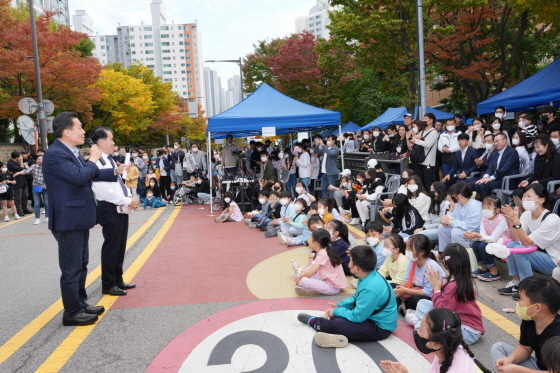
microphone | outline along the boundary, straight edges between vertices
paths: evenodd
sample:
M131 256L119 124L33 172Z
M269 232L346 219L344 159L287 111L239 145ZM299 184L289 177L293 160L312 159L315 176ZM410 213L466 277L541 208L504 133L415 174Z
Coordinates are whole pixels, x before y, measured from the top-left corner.
M94 145L93 140L92 142L91 138L88 138L87 137L86 142L90 148ZM99 159L100 163L104 166L106 165L106 163L102 156Z

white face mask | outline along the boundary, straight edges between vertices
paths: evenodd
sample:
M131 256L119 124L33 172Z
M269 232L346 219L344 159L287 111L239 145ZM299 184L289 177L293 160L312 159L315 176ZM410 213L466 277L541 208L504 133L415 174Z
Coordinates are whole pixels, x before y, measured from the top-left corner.
M175 150L179 149L179 147L180 146L176 145L174 147Z
M396 135L395 134L392 134L388 135L388 137L392 138Z
M192 148L192 152L196 153L196 151L197 153L199 149L197 148Z
M283 206L287 205L289 202L289 200L287 199L280 199L280 204Z
M148 156L143 156L143 158L142 156L143 160L148 160Z
M262 205L266 204L266 199L264 198L259 198L259 203Z
M501 119L503 119L505 115L501 113L495 113L495 117Z
M9 170L6 168L1 168L2 173L3 172L7 172Z
M371 246L375 246L379 243L379 239L376 237L368 237L366 240L367 243Z
M488 151L489 150L493 148L493 144L491 144L485 143L485 147Z
M501 127L502 126L498 123L494 123L493 125L492 123L492 128L496 130L499 130Z
M299 187L297 187L295 188L297 193L300 194L303 192L303 188Z
M410 251L407 250L405 254L406 258L411 262L414 262L418 260L418 258L414 258L414 254Z
M326 211L322 208L319 208L317 211L320 216L323 216L325 212Z
M378 137L380 134L380 132L376 131L374 131L373 134L374 137Z
M282 152L281 152L278 154L279 158L283 158L284 157L284 153Z
M411 193L413 193L417 191L418 189L418 185L414 184L410 185L408 185L407 188Z
M493 210L489 210L486 209L482 210L482 215L488 219L489 219L493 218L494 214L494 212Z
M382 255L386 258L387 258L392 256L392 252L388 249L387 248L383 248L382 253Z
M299 204L296 204L294 205L295 211L301 211L303 208L303 206Z
M197 180L196 182L197 184L201 184L203 182L201 180Z
M331 140L329 141L327 141L327 146L331 147L332 145L333 147L333 141Z
M413 126L412 131L413 133L417 134L418 132L418 128L414 127Z
M515 145L519 145L520 140L518 139L512 139L512 144Z
M119 152L113 152L113 156L117 157L121 154Z
M263 163L267 161L268 159L268 157L261 157L261 160Z
M286 159L290 158L289 157L289 154L285 154L284 157Z
M148 198L152 198L153 196L153 194L149 193L147 195Z
M130 155L134 158L138 157L137 156L137 153L133 153Z
M150 183L150 186L153 187L155 186L155 183Z
M526 127L526 126L525 122L521 121L518 122L518 127L522 129Z
M226 203L230 203L231 202L231 198L224 198L224 202Z
M534 201L522 201L523 208L528 211L532 212L536 210L537 209L539 205Z
M368 135L363 135L363 139L366 140L367 140L371 137Z
M560 142L560 139L556 138L551 138L551 140L553 143L553 144L557 146Z
M472 127L474 128L473 129L477 131L480 130L481 126L480 125L476 125Z
M455 128L457 127L453 126L447 126L446 129L447 127L447 131L451 132L455 131Z
M312 154L314 153L314 150L313 149L309 149L309 153Z

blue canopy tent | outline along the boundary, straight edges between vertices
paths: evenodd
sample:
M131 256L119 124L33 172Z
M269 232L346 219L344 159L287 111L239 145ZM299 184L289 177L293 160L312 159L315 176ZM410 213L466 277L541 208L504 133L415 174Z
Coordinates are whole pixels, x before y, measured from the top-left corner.
M276 127L276 134L282 134L307 131L340 125L340 113L315 107L298 101L283 94L268 85L263 83L258 89L238 104L222 113L208 119L208 139L224 138L230 133L235 137L244 137L260 135L263 127Z
M388 125L393 124L404 124L403 120L404 116L408 111L405 107L399 107L397 108L390 108L386 110L383 114L368 124L362 127L361 130L369 130L375 127L379 127L383 130L387 128Z
M477 114L484 114L493 113L497 106L504 106L510 112L526 110L533 110L549 104L556 106L560 106L560 58L556 60L532 76L502 92L478 104L477 109Z
M362 128L358 125L350 121L350 122L347 123L342 125L340 129L337 125L337 127L330 128L325 130L320 133L324 137L335 134L334 135L338 136L342 131L342 133L349 132L355 132L361 129Z
M436 119L438 120L442 119L443 120L448 119L452 119L454 116L454 114L438 110L428 106L426 109L427 113L431 113L435 115ZM414 112L414 116L416 117L418 116L419 108L420 107L416 106Z

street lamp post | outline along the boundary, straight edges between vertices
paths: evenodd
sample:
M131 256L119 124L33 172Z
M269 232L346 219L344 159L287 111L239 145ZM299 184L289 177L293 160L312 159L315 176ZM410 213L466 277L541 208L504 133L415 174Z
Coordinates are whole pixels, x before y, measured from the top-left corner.
M419 116L420 121L427 112L426 91L426 80L425 63L424 42L423 21L423 17L422 0L417 0L417 22L418 44L418 55L419 77L419 96L420 100L419 111Z
M243 90L243 80L242 63L242 59L240 58L237 60L207 60L203 62L207 62L211 63L220 62L238 63L240 70L240 89L241 97L240 95L241 101L242 101L244 97Z
M38 46L36 28L33 0L28 0L30 13L30 21L33 50L33 55L36 80L36 86L38 102L38 118L41 142L41 146L44 150L48 147L47 140L47 131L46 116L44 108L42 93L41 77L40 68Z

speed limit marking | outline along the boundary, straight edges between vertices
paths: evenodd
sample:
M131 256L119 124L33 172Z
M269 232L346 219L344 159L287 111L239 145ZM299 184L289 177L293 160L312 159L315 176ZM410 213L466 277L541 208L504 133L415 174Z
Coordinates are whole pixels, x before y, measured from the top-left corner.
M342 349L322 349L313 342L314 330L298 321L296 316L300 311L320 316L328 306L324 299L295 299L267 300L244 304L218 313L192 326L186 330L165 347L145 372L199 372L204 373L249 372L315 372L319 373L354 372L381 372L378 363L382 360L401 361L405 366L413 367L419 371L429 371L430 362L412 347L412 329L402 322L394 335L383 341L352 343Z

